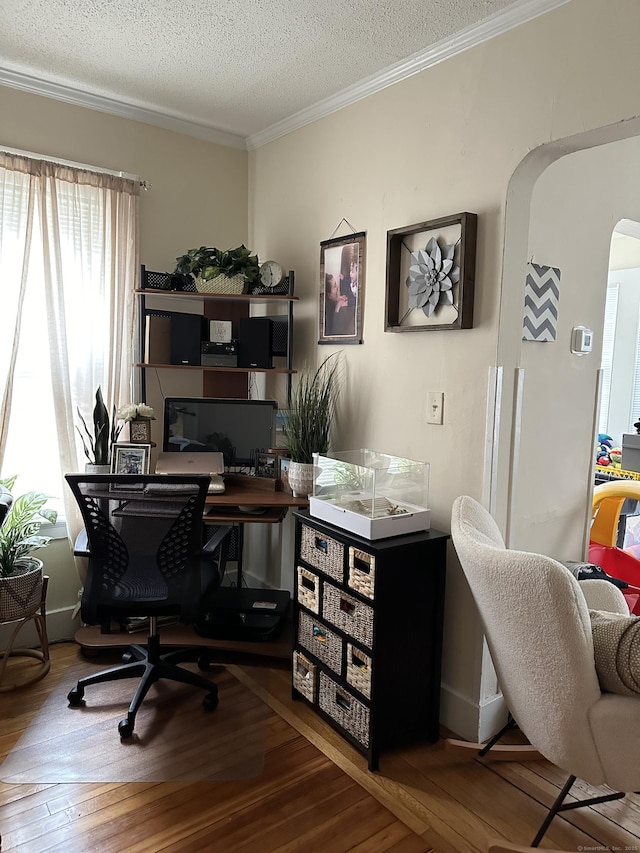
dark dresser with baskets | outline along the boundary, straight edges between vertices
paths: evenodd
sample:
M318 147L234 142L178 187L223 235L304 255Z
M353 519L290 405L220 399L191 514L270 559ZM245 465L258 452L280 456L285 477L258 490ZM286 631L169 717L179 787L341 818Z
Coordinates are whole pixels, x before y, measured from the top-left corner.
M439 707L447 534L433 530L377 540L364 539L309 515L308 511L296 512L294 617L295 633L292 674L292 697L309 702L336 730L367 757L370 771L378 769L379 752L417 740L437 741L439 736Z

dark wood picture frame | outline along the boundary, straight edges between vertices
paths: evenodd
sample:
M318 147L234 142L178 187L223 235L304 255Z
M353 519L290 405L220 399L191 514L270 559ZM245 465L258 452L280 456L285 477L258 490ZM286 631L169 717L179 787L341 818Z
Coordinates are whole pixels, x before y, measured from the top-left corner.
M277 480L279 476L279 458L278 454L260 451L256 455L255 477L260 477Z
M362 344L362 325L365 271L366 232L358 232L339 238L321 241L319 305L319 344Z
M385 332L393 332L468 329L473 327L473 313L477 232L477 214L464 212L450 216L419 223L387 232L387 258L385 304ZM453 260L460 273L451 290L453 303L439 302L428 317L421 307L410 308L407 284L413 252L426 249L427 244L434 237L440 248L455 245Z

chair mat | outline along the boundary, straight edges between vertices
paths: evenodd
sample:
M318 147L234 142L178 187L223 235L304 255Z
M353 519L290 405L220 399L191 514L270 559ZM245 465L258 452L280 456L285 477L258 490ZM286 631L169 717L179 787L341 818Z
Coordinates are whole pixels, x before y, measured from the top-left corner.
M205 690L164 680L152 687L138 713L133 737L121 741L117 724L125 716L139 680L130 679L88 686L85 691L83 706L73 708L68 705L67 694L79 678L108 667L108 663L80 660L69 667L22 736L0 766L0 780L6 783L117 782L225 780L248 778L260 774L264 763L265 739L278 716L223 667L213 667L210 673L203 673L219 686L219 705L214 711L206 711L202 705ZM183 665L196 672L195 663Z

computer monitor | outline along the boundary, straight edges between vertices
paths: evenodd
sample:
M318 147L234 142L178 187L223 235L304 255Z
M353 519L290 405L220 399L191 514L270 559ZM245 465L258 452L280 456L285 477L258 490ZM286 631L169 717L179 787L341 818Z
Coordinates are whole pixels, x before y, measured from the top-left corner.
M225 467L254 467L256 460L256 453L265 451L274 446L277 402L273 400L253 400L237 399L166 397L164 403L163 452L190 452L221 451L224 456Z

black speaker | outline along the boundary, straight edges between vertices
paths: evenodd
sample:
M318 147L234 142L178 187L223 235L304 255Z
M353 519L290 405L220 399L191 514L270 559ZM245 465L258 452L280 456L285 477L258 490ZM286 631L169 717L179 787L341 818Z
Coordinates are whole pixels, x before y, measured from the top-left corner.
M261 317L240 318L238 345L238 367L251 368L265 368L269 369L273 367L272 354L273 322L270 318Z
M204 328L205 318L201 315L173 312L171 318L170 350L171 364L184 365L201 365L201 342L204 336Z

